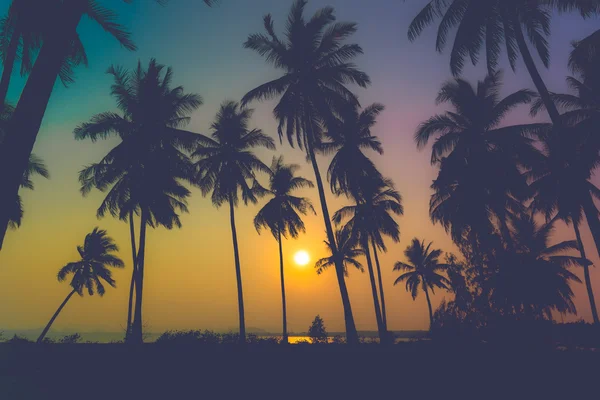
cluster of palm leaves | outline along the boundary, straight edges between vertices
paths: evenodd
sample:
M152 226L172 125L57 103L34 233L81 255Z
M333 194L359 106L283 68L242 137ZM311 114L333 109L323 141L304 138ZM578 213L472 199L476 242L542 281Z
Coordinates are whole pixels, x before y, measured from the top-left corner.
M530 48L534 48L544 66L548 66L550 57L548 42L552 12L579 11L583 17L598 15L600 2L593 0L478 1L472 0L431 0L413 21L409 29L409 39L414 40L429 25L440 19L436 47L441 53L447 44L450 32L456 27L450 62L451 71L457 77L443 86L436 101L452 105L452 110L436 116L421 124L415 136L418 147L422 148L434 139L431 162L440 169L434 184L430 207L432 220L443 225L466 255L472 271L459 273L464 281L468 274L474 290L471 303L495 312L525 318L551 318L550 312L575 312L570 283L580 281L568 268L575 266L583 269L594 322L599 323L589 273L590 262L586 258L579 228L584 215L600 251L600 227L595 199L600 193L590 180L599 160L599 146L596 138L597 100L595 95L598 33L575 43L569 63L575 77L569 77L568 82L575 94L557 94L550 91L540 75ZM503 98L499 96L501 76L496 67L505 46L511 68L521 56L538 92L522 90ZM532 116L544 109L552 123L506 126L502 120L511 110L520 105L530 105ZM459 76L467 58L477 65L481 53L485 54L489 75L474 86ZM558 220L573 226L576 239L549 246L549 237L554 225ZM541 226L535 218L540 213L547 222ZM570 250L579 250L579 256L565 255Z

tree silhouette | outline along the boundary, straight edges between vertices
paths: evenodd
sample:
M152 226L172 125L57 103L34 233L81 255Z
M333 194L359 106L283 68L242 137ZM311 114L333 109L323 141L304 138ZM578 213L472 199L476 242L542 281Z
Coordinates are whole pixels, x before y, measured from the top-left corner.
M116 99L121 115L111 112L102 113L92 117L91 121L78 126L75 131L76 140L89 139L93 141L115 135L122 141L98 163L86 167L80 173L81 191L84 196L94 188L108 193L98 210L98 217L102 217L108 213L117 218L129 221L132 251L132 275L128 308L127 339L140 343L142 339L142 296L146 227L164 226L168 229L182 226L177 212L187 212L186 199L191 192L181 183L193 179L192 163L184 152L195 148L204 137L181 129L189 120L189 115L203 103L199 95L185 93L182 87L171 88L173 72L152 59L145 70L139 62L136 70L130 71L117 67L111 67L107 72L115 78L110 94ZM140 215L139 249L136 254L136 244L134 222L134 215ZM132 308L135 289L135 311L132 322Z
M420 241L414 237L410 246L408 246L404 253L409 263L399 262L395 263L394 267L394 271L406 271L395 280L394 285L404 282L406 283L406 290L410 292L414 300L418 296L419 287L424 291L428 305L430 321L430 328L433 324L433 314L429 292L430 289L433 294L436 287L449 290L450 282L447 278L439 273L444 271L450 266L439 262L439 258L442 253L440 249L431 249L433 242L430 242L426 247L424 241Z
M259 147L275 150L274 141L259 129L249 130L248 125L254 110L248 109L241 109L238 103L231 101L226 101L221 106L211 127L212 131L211 138L205 137L200 147L194 152L193 156L200 159L194 164L198 174L195 183L199 186L205 196L211 193L211 199L214 206L219 207L225 203L229 204L238 296L240 342L245 344L246 338L241 270L235 219L235 208L239 203L239 192L244 203L256 203L258 196L264 194L264 189L259 186L255 175L258 171L269 173L270 169L249 150Z
M348 266L354 267L364 273L364 268L361 263L356 259L359 257L365 255L365 251L359 247L356 238L352 233L350 229L338 229L335 234L338 250L337 255L334 255L332 248L329 242L325 241L325 243L330 252L330 256L319 259L315 265L316 271L319 275L331 266L335 267L338 257L344 269L343 271L344 276L348 277Z
M283 343L288 343L287 318L284 276L284 264L282 242L282 237L297 238L301 232L305 232L305 226L300 215L305 215L310 211L317 215L309 199L293 196L292 192L297 189L314 187L312 182L304 178L295 176L295 172L301 167L295 164L285 165L282 157L274 157L270 169L269 189L264 189L266 195L272 196L271 200L261 208L254 220L254 225L259 234L262 228L268 228L277 241L279 246L280 270L282 301L282 312L283 320L282 339Z
M473 0L431 0L412 21L408 31L408 36L411 41L415 40L427 26L440 19L437 35L436 50L441 53L447 45L449 33L457 27L451 54L450 65L453 75L457 76L461 74L467 56L475 65L479 60L479 55L484 50L489 73L496 69L503 45L505 46L511 68L515 71L517 59L521 56L536 88L546 106L549 115L554 124L560 125L560 115L540 74L528 46L532 45L545 67L549 66L550 56L548 41L550 33L551 14L549 7L555 7L562 11L578 9L584 14L590 14L594 9L588 0L491 0L487 1Z
M324 320L318 314L313 321L311 325L308 330L308 334L313 344L327 343L328 338L328 334L325 327Z
M370 83L369 76L357 69L351 61L363 51L357 44L343 44L344 40L356 32L356 23L335 22L334 8L328 7L318 10L307 22L303 15L307 0L295 0L289 14L285 32L285 40L280 39L276 33L271 15L264 16L264 27L267 34L251 34L243 45L264 57L268 63L283 71L283 76L261 85L247 93L242 100L242 106L254 100L280 99L273 112L279 123L278 132L281 140L285 135L292 147L296 143L301 149L305 149L314 171L328 240L335 255L337 247L327 205L324 188L315 154L321 140L322 122L334 123L334 112L350 104L358 104L357 97L345 86L350 83L365 87ZM336 265L336 274L343 303L347 337L349 345L359 343L344 276L344 267L339 260Z
M376 316L381 342L385 341L387 337L387 320L384 316L385 310L383 284L379 263L377 263L377 272L380 292L381 308L380 308L370 252L371 244L376 255L378 247L385 249L383 235L391 237L395 242L399 242L399 227L392 214L397 215L403 215L402 197L395 189L391 180L382 180L374 179L368 185L365 179L359 189L363 199L357 199L357 205L343 207L334 214L333 220L336 225L340 225L343 221L347 220L344 228L352 232L365 252L369 274Z
M531 135L547 130L547 124L530 124L499 127L504 117L518 105L530 103L535 93L523 89L500 100L501 73L496 72L478 83L476 89L461 78L445 83L437 98L437 104L449 102L455 110L433 117L419 126L414 137L418 148L423 148L433 137L437 137L432 147L432 163L440 167L439 175L431 187L435 190L430 203L430 213L433 221L441 223L456 243L469 242L480 259L487 248L495 245L492 235L497 224L506 242L510 247L509 223L512 218L524 211L521 201L529 197L527 183L519 167L537 153L532 144Z
M84 245L76 247L82 259L75 262L71 262L62 267L58 273L58 278L59 282L63 282L69 275L73 274L70 284L72 290L61 304L48 323L36 341L41 343L55 320L66 304L75 293L82 296L85 289L91 297L96 292L99 296L103 296L105 292L103 281L113 287L116 287L116 283L111 274L110 267L117 268L123 268L124 264L122 260L112 253L118 252L118 248L113 239L107 235L107 231L95 227L92 232L86 235Z
M98 0L63 0L61 3L60 24L54 24L53 32L43 44L21 95L11 122L11 129L6 139L4 148L0 148L0 210L0 249L3 242L8 220L7 208L14 199L18 192L20 180L37 137L54 84L68 55L72 48L71 44L80 20L86 15L120 43L125 49L134 50L135 46L130 38L130 34L117 21L118 13L107 8ZM206 5L211 5L214 1L205 0ZM160 3L165 1L156 0Z

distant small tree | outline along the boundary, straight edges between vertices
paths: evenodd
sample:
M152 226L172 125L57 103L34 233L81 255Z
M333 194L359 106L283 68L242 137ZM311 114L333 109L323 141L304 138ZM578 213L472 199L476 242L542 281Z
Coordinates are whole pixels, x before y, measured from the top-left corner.
M318 315L317 315L308 330L308 334L313 344L323 343L327 343L328 334L325 327L324 320Z

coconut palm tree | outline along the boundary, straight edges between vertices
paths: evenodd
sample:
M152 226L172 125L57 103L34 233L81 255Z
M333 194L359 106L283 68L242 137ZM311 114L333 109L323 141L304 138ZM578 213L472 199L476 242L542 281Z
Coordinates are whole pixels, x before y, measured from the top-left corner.
M378 248L386 249L382 236L388 236L396 242L400 241L399 226L394 219L394 215L403 215L403 208L401 195L395 189L392 181L388 179L381 181L374 179L368 185L366 179L359 189L363 199L356 199L356 205L346 206L337 211L333 217L334 224L339 225L346 221L345 228L354 233L365 252L371 283L371 287L378 321L381 325L380 329L383 341L387 332L387 320L385 316L385 309L383 283L377 253ZM372 246L377 262L377 276L379 287L379 300L377 295L377 291L370 253L370 246ZM379 311L379 301L381 300L381 308Z
M439 262L439 258L442 253L440 249L431 249L433 242L430 242L426 247L424 241L420 241L414 237L410 246L408 246L404 253L409 263L401 262L394 263L394 271L406 271L395 280L394 285L404 282L406 283L406 290L411 293L413 300L417 297L420 287L424 292L427 300L430 320L430 327L433 323L433 314L429 292L430 289L433 294L436 287L439 288L449 290L450 282L446 277L439 273L447 269L450 265Z
M123 268L124 264L122 260L113 253L117 252L118 248L113 239L107 235L107 232L96 227L92 232L86 235L83 246L76 246L81 259L75 262L71 262L62 267L58 273L58 281L63 282L69 275L73 274L70 284L72 290L61 304L48 323L37 340L38 344L42 342L53 323L72 296L76 293L82 297L85 289L91 297L95 293L102 297L106 291L102 281L113 287L117 287L109 268Z
M133 264L128 310L127 337L135 341L141 341L143 267L146 227L164 226L168 229L181 226L178 212L187 212L186 199L191 192L181 184L192 179L193 174L191 162L185 152L193 150L204 137L182 129L189 120L189 115L203 103L199 95L185 93L182 87L172 87L173 71L159 64L153 58L145 70L139 62L136 70L130 71L117 67L112 67L107 71L115 79L110 93L116 100L121 114L107 112L96 115L89 122L82 124L75 129L75 136L77 140L89 139L93 141L115 135L122 141L98 163L86 167L80 174L83 196L95 188L108 193L98 211L99 218L109 213L114 217L129 221ZM140 216L139 249L136 253L136 243L134 221L135 214ZM132 314L134 290L136 301L132 322Z
M525 216L515 222L513 232L514 242L518 244L515 252L505 252L501 259L500 266L488 276L486 285L489 289L490 302L494 308L506 315L513 315L524 318L538 318L545 317L552 320L552 312L569 313L577 313L573 302L574 294L570 286L572 282L579 283L579 278L568 269L574 266L579 267L590 263L585 259L568 255L564 253L578 248L577 241L566 241L552 245L549 244L553 229L554 221L541 225L535 222L533 216Z
M263 206L254 219L254 225L259 234L263 228L269 229L277 241L279 246L280 270L282 301L282 310L283 322L282 339L283 343L288 343L286 301L284 275L284 266L282 238L297 238L301 232L305 232L305 226L301 216L306 214L310 211L317 215L309 199L293 196L292 191L303 188L310 188L314 187L312 182L304 178L295 176L295 172L300 168L297 164L284 165L283 156L274 157L270 169L269 188L264 190L266 195L272 196L268 203Z
M315 264L317 274L321 274L330 267L336 267L336 263L339 259L344 268L343 274L347 277L348 275L348 267L353 267L364 273L364 267L357 259L360 257L365 255L365 251L359 246L356 238L351 231L352 230L342 228L337 230L335 234L338 252L336 257L333 252L330 242L324 241L330 253L328 257L320 258Z
M60 3L55 0L13 0L6 16L0 22L0 56L4 67L0 81L0 104L4 104L10 84L11 76L17 61L21 63L20 73L23 77L31 71L35 55L45 39L49 36L52 29L52 24L60 10ZM73 82L73 68L81 64L87 65L87 56L79 37L76 32L71 41L70 49L64 59L58 75L65 86ZM102 20L105 16L98 16Z
M414 41L426 27L440 18L436 42L436 51L441 52L445 49L450 32L456 32L451 53L450 65L453 75L458 76L462 71L466 58L470 58L473 64L477 64L481 52L485 52L487 66L490 73L496 69L503 45L505 46L511 68L515 70L517 59L521 56L536 88L542 98L552 122L556 125L560 125L560 114L551 99L550 94L537 68L528 46L532 45L544 66L548 67L550 59L548 40L550 34L551 6L563 11L578 9L584 15L599 11L596 0L524 0L430 0L411 23L408 32L409 40Z
M370 82L369 77L352 63L353 58L362 53L361 47L355 44L344 44L344 40L356 32L356 23L335 22L334 8L328 7L319 10L307 21L303 16L307 0L295 0L289 14L284 41L275 32L273 20L270 14L264 17L265 34L251 34L243 46L255 51L265 58L267 62L283 72L282 76L259 86L246 94L242 100L242 106L254 100L280 99L273 112L279 123L278 133L281 139L285 136L292 147L296 143L300 148L305 150L313 168L328 240L335 254L337 247L326 200L324 188L315 154L322 139L321 126L323 122L333 123L335 110L340 110L348 104L358 104L357 97L345 86L352 83L365 88ZM336 265L336 275L343 303L347 338L349 344L359 343L344 276L344 269L340 259Z
M470 242L475 252L480 254L484 249L479 247L492 245L491 235L497 225L506 242L510 247L509 226L510 219L523 211L522 200L528 197L527 183L522 175L520 167L537 152L528 136L547 130L547 124L530 124L499 127L506 115L517 106L529 103L534 97L534 93L527 90L521 90L501 99L498 94L501 84L501 74L496 72L478 83L476 89L461 78L445 83L437 98L437 104L449 102L455 109L433 117L420 125L415 135L418 149L426 146L432 138L436 137L432 150L431 164L439 165L440 171L432 186L434 190L430 205L431 220L442 224L456 243Z
M53 32L43 44L21 95L11 122L12 129L6 139L4 148L0 150L0 227L0 250L2 245L6 228L8 223L6 208L13 200L18 192L20 179L26 167L28 158L34 146L56 79L60 72L66 57L72 49L71 44L81 17L86 15L117 40L125 49L134 50L136 45L131 41L130 34L117 21L118 14L114 11L106 8L100 0L62 0L61 5L60 24L53 25ZM205 0L204 4L211 5L215 0ZM164 0L155 0L163 4ZM131 0L123 0L129 4Z
M211 127L212 133L211 138L205 137L200 147L194 152L193 156L198 159L195 166L197 173L196 183L206 197L210 192L213 205L218 208L227 203L229 207L237 285L239 320L240 342L245 343L246 339L242 279L236 227L235 222L235 208L239 202L240 193L244 204L257 202L257 197L264 194L264 189L258 185L255 174L261 171L266 173L270 172L269 168L252 153L251 149L261 147L274 150L275 146L274 141L259 129L249 129L248 125L254 110L242 108L235 101L225 101L221 106Z

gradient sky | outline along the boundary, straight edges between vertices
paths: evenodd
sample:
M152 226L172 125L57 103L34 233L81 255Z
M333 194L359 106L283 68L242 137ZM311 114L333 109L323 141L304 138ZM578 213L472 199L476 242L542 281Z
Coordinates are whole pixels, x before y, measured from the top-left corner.
M241 46L249 33L262 31L262 15L272 13L278 30L282 29L291 0L223 0L220 6L209 10L198 0L173 0L166 9L142 0L128 6L117 0L102 0L121 13L123 22L130 27L140 50L134 53L125 51L87 19L78 27L89 56L90 67L77 69L77 82L67 89L57 84L34 150L48 164L52 180L37 179L35 192L22 191L26 212L21 230L9 232L0 256L0 329L23 329L43 327L69 290L67 283L56 282L58 268L77 258L76 247L96 225L108 231L121 247L120 256L126 261L126 269L115 273L118 289L107 289L106 295L72 299L55 323L53 329L120 331L125 323L131 262L127 224L108 218L98 221L95 215L103 195L95 192L83 199L78 190L77 172L85 165L99 160L117 141L78 142L73 139L73 128L97 113L116 108L108 92L112 79L103 72L112 64L133 68L140 59L144 64L152 57L174 68L174 83L203 96L205 103L194 115L188 130L206 132L220 103L226 99L240 99L248 90L279 75L256 54ZM419 123L442 109L433 103L440 85L450 77L447 55L434 52L434 29L428 29L416 43L409 43L406 33L409 23L426 1L370 0L310 0L307 12L326 5L334 6L339 20L359 22L359 31L351 40L362 45L366 53L356 61L372 77L373 85L366 90L356 90L363 105L380 102L387 107L374 131L383 143L386 155L373 159L384 174L393 179L404 198L405 216L400 219L401 243L390 244L388 254L381 256L389 325L391 330L426 329L428 325L427 306L422 294L414 302L402 286L394 287L393 263L404 258L403 252L413 237L426 238L445 251L454 251L453 244L440 226L432 226L428 214L430 185L437 172L429 163L429 151L418 152L411 137ZM195 328L225 330L237 328L237 300L230 229L227 208L218 210L194 188L189 214L182 217L183 229L170 231L160 228L148 232L144 291L144 320L148 331ZM339 292L333 270L318 276L312 267L299 268L293 264L293 254L302 248L309 252L313 261L325 255L323 222L320 216L306 218L307 234L284 244L288 306L288 330L304 332L316 314L322 315L330 332L343 330L343 316ZM263 202L256 206L242 207L237 212L247 325L276 332L281 328L277 243L268 233L257 234L251 221ZM571 41L586 36L597 28L597 20L584 21L574 14L554 17L551 42L552 66L541 73L552 91L565 91L566 63ZM348 285L357 327L361 330L376 330L368 274L350 270ZM273 103L257 103L253 125L276 137L276 124L272 116ZM526 87L533 88L523 64L518 64L516 74L506 68L504 94ZM301 152L283 144L274 154L285 154L286 161L302 164L301 175L315 179ZM592 318L583 284L574 286L579 316L587 320ZM16 103L24 81L15 76L8 99ZM597 253L586 227L585 243L593 261L597 264ZM483 77L482 67L465 69L465 76L474 81ZM527 122L526 108L513 113L506 122ZM348 202L329 195L331 212ZM600 272L592 268L593 286L600 291ZM571 232L561 228L554 240L571 239ZM316 190L304 190L302 194L318 205ZM274 153L258 152L264 162L269 163ZM0 12L4 13L10 1L0 0ZM436 291L435 304L449 295ZM320 158L321 168L325 172L329 158Z

